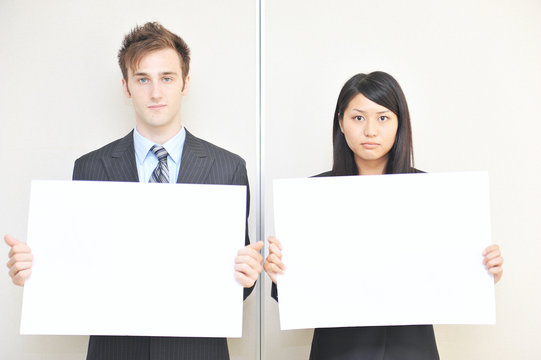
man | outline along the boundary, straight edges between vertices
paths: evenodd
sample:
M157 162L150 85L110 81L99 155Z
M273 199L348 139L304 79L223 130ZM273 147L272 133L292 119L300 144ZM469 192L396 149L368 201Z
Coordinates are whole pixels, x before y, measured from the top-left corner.
M157 23L148 23L134 29L125 38L118 55L119 63L123 76L122 83L124 94L132 100L136 116L136 127L128 135L86 155L76 160L73 173L73 180L162 182L214 184L248 185L245 163L240 157L194 136L182 126L180 112L182 97L188 93L190 81L189 70L190 50L183 40ZM226 338L190 338L107 336L90 336L87 359L124 359L128 360L181 359L229 359ZM261 270L262 255L258 254L264 243L260 241L251 245L246 235L246 246L237 253L234 269L236 278L245 288L245 298L249 295ZM31 273L33 255L29 247L6 234L4 239L11 248L8 262L9 274L15 284L22 286Z

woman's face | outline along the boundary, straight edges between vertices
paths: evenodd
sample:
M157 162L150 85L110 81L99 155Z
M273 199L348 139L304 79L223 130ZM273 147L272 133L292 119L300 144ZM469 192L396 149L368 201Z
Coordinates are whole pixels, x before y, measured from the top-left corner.
M349 148L353 151L356 163L360 174L376 173L383 174L388 157L388 154L394 143L398 126L398 116L388 109L370 100L361 94L357 94L349 103L340 121L340 126L341 130L344 135Z

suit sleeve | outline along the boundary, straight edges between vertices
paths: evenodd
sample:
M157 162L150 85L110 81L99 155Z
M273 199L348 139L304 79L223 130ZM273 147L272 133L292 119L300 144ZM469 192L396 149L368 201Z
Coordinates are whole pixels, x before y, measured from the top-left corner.
M271 297L277 301L278 303L278 294L277 285L272 282L271 285Z
M79 160L76 160L74 164L73 172L72 176L72 180L82 180L82 171L81 167L80 162Z
M244 160L240 160L238 163L233 176L232 184L237 185L245 185L247 193L246 196L246 211L245 234L245 246L249 245L250 241L248 231L248 218L250 206L250 194L246 168ZM252 287L248 288L244 288L244 299L246 299L252 292L255 287L256 283Z

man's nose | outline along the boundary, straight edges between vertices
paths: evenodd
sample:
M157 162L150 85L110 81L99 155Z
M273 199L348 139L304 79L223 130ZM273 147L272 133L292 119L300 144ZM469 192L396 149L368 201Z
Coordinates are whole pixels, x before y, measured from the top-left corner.
M160 99L162 96L162 90L160 84L152 84L151 93L151 98L154 99Z

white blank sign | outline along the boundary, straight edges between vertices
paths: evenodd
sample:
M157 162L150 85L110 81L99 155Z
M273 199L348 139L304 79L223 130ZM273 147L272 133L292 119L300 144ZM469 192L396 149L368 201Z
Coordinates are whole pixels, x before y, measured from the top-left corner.
M449 173L445 174L418 174L338 177L274 180L274 203L276 235L283 245L283 260L286 266L285 274L278 276L280 322L282 329L359 326L420 324L489 324L495 322L495 308L493 280L484 267L482 252L491 243L490 228L488 174L484 173Z
M238 250L244 246L246 213L246 186L174 184L150 184L111 182L65 181L34 181L32 184L27 241L34 255L33 273L25 284L21 325L21 334L116 335L226 337L241 337L242 330L243 288L234 278L234 259Z

